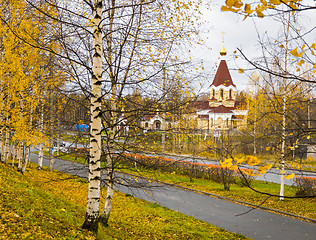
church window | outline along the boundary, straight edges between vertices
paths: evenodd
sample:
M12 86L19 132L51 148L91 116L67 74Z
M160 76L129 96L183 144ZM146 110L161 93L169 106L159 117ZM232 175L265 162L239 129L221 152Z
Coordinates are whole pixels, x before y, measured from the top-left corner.
M214 98L215 96L215 89L213 89L212 94Z
M232 99L232 89L230 89L229 92L229 99Z
M145 128L148 128L148 122L145 123Z
M220 89L220 97L223 98L224 97L224 93L223 89Z

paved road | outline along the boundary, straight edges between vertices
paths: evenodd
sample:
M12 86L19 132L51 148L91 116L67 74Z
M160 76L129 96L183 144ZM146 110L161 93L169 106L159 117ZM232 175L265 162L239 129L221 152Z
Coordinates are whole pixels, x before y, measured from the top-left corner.
M239 233L253 239L284 239L291 240L316 239L316 224L307 222L282 215L272 213L259 209L255 209L246 214L242 214L246 212L251 208L242 205L208 196L170 186L155 183L155 186L146 190L140 188L119 186L117 188L119 191L130 194L150 202L154 202L171 209L185 214L226 229L229 231ZM55 167L57 170L85 177L87 176L87 167L79 164L61 160L56 160ZM132 184L136 182L133 178L125 178L125 182L129 181ZM35 163L37 160L37 155L32 154L31 158ZM48 165L47 159L44 159L44 165ZM145 185L150 183L137 180ZM124 177L122 174L116 177Z
M213 164L220 165L218 160L207 160L199 157L193 158L193 156L189 155L181 155L169 154L165 154L165 156L178 161L186 161L196 163L209 164ZM281 180L280 174L280 170L273 168L272 168L267 171L267 173L262 175L263 176L255 176L255 179L258 180L276 183L280 184ZM301 176L310 177L316 178L316 172L297 171L291 170L287 170L286 173L287 175L294 173L296 177L297 176ZM76 144L68 142L64 142L66 148L67 147L71 146L72 147L79 147L83 148L88 147L81 144ZM284 179L284 184L290 186L295 184L294 179ZM161 156L161 154L145 153L140 153L149 156ZM257 167L255 166L245 166L247 165L241 167L248 168L257 169Z
M195 163L210 164L220 165L219 161L217 160L207 160L199 157L193 158L193 156L187 155L181 155L167 154L164 156L180 161L186 161ZM258 180L276 183L280 184L281 181L280 170L273 168L272 168L267 171L267 173L262 175L263 176L256 176L255 179ZM289 174L287 175L294 173L296 177L297 176L313 177L316 178L316 172L299 171L295 170L286 170L286 174ZM284 179L284 181L285 185L289 185L290 186L294 184L294 179ZM255 166L251 166L241 165L241 167L248 168L257 169L257 167ZM157 154L152 154L149 153L144 155L153 156L157 156Z

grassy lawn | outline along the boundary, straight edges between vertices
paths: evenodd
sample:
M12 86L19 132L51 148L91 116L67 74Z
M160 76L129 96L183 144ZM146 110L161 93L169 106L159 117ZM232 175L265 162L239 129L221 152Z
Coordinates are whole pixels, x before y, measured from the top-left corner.
M0 239L246 239L243 236L225 231L225 230L154 204L147 203L131 196L115 192L113 209L108 228L100 228L97 236L80 228L84 220L87 197L87 181L57 172L50 172L45 168L39 171L33 163L23 176L10 166L0 163ZM100 205L102 209L104 202L103 197ZM105 196L105 189L102 189L102 196Z

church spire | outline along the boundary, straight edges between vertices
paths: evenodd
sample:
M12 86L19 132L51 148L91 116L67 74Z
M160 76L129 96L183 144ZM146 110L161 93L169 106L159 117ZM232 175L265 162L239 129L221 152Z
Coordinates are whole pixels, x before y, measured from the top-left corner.
M222 39L223 39L222 42L223 40L222 46L222 50L221 48L220 55L222 56L226 56L227 53L224 45L224 36L225 32L222 32L222 36L223 34Z
M220 52L220 54L222 57L218 68L213 81L211 85L212 86L216 87L221 86L229 87L230 86L236 87L232 80L228 67L224 57L227 53L225 48L224 45L224 36L225 32L222 32L223 36L223 43L222 48Z

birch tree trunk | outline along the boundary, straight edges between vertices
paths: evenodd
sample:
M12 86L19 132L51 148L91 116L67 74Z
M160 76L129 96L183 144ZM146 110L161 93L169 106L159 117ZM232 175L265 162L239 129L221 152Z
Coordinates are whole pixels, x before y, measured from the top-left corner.
M53 139L53 90L51 85L49 88L49 167L50 171L53 171L54 167L54 155L53 150L54 146ZM51 62L50 71L50 77L52 81L53 76L52 67L53 59L52 55L50 58Z
M7 113L5 119L4 133L1 129L2 134L1 138L3 139L4 137L4 142L2 144L2 152L1 150L2 157L2 161L5 163L7 163L8 159L8 155L10 138L10 119L8 115L10 113ZM9 104L9 98L7 98L6 103L8 106ZM3 119L4 119L3 115L2 118Z
M17 151L18 147L18 143L16 140L12 148L12 168L14 165L15 159L17 159L17 155L18 149Z
M166 116L165 111L165 100L163 103L163 107L161 127L162 134L161 138L161 142L162 146L161 149L161 153L165 153L165 129L166 131L165 123L166 121L165 120ZM163 84L162 82L163 86L162 87L163 95L165 95L165 87L166 75L166 71L164 66L163 69Z
M0 124L1 122L0 129L0 161L3 162L4 162L4 157L3 159L4 151L4 135L3 131L4 127L2 123L3 123L4 119L4 116L3 103L1 103L0 116ZM1 96L1 99L3 99L3 95L1 92L0 98ZM2 92L2 91L2 87L0 91Z
M113 25L115 10L115 0L112 0L112 8L109 12L109 23L107 41L107 62L109 62L109 74L111 82L111 95L110 102L111 116L110 123L109 138L109 142L107 145L108 149L107 150L107 163L106 167L107 173L107 193L104 208L101 214L99 219L101 223L107 227L110 214L112 209L112 205L114 193L114 183L113 174L114 174L112 153L114 143L115 131L114 122L116 119L116 100L117 100L116 96L117 92L116 85L116 81L114 75L113 66L111 65L112 61L112 37Z
M9 155L9 151L10 137L9 120L8 116L6 120L5 135L5 139L4 150L4 154L3 159L4 157L4 163L7 163Z
M24 159L23 160L24 154L24 143L25 145L24 141L20 141L19 143L18 150L18 168L17 170L22 172L22 168ZM23 103L23 95L21 92L20 96L21 94L20 103L20 118L23 119L24 104Z
M30 154L31 145L28 142L26 146L25 158L24 163L22 167L22 173L23 175L25 171L28 163L29 162ZM31 103L30 110L29 123L29 127L30 131L32 129L33 117L33 112L32 101Z
M287 25L283 25L284 29L285 37L285 54L284 65L285 63L284 69L285 75L283 79L283 97L282 108L283 106L282 113L282 135L281 142L282 140L281 151L281 169L280 190L280 196L279 200L282 201L284 200L284 188L285 168L285 144L286 138L285 140L286 132L286 116L287 104L286 100L287 88L287 81L286 77L287 73L287 62L288 56L287 58L288 50L288 45L290 21L290 13L288 13L288 20Z
M23 149L24 145L23 141L20 141L18 145L17 153L18 167L18 171L21 171L22 170L23 158Z
M281 201L284 200L284 188L285 166L285 144L286 126L286 99L285 92L283 97L283 101L282 126L282 137L281 154L281 175L280 192L280 199Z
M98 228L99 212L100 190L100 177L101 147L101 87L102 65L102 27L101 23L102 17L102 0L95 0L93 4L93 42L94 52L93 56L92 77L91 92L92 90L91 99L91 104L90 145L89 177L89 182L87 204L85 220L83 224L82 228L97 232Z
M38 162L38 170L41 170L42 169L43 159L43 151L44 145L42 140L39 145L39 149ZM40 131L43 135L44 131L44 104L42 101L41 109L40 122L39 126L40 124Z
M107 194L106 196L104 208L100 216L100 221L104 226L108 226L108 222L112 208L113 199L114 193L114 182L113 173L114 175L113 166L113 160L111 154L112 153L108 153L107 158L107 183L108 181L107 189ZM109 140L112 141L112 138ZM112 135L110 132L110 136ZM110 143L110 145L114 145L112 144Z

